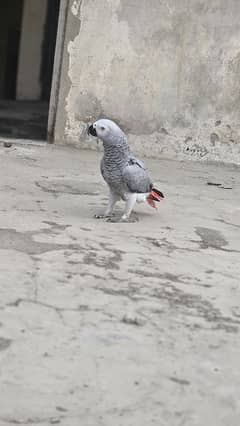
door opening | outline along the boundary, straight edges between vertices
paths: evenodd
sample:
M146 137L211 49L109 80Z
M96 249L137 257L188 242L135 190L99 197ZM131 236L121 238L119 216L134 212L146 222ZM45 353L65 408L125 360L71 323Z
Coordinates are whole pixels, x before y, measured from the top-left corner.
M53 69L56 40L60 4L60 0L1 0L0 5L0 137L7 137L12 138L46 140L49 104Z

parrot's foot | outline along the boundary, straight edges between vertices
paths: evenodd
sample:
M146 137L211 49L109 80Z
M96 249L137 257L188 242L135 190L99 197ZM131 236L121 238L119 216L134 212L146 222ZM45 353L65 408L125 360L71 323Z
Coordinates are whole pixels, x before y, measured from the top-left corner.
M103 214L95 214L94 217L96 219L109 219L113 217L114 217L114 213L110 214L107 214L109 215Z

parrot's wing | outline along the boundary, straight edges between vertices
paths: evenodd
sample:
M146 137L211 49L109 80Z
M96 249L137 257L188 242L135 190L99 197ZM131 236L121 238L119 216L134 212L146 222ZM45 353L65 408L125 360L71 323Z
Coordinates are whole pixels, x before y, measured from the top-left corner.
M140 167L144 169L146 169L143 161L138 159L139 158L137 158L132 154L130 154L129 161L129 165L137 164Z
M100 164L100 168L103 179L106 181L106 178L105 171L103 157Z
M135 159L133 158L135 157L130 157L130 159L127 166L125 167L123 171L123 175L122 175L124 183L129 191L135 193L146 193L150 192L153 185L151 181L145 168L141 166L141 162L143 164L140 160ZM133 159L135 160L134 162Z
M104 168L103 159L102 157L100 164L100 168L102 176L104 177Z

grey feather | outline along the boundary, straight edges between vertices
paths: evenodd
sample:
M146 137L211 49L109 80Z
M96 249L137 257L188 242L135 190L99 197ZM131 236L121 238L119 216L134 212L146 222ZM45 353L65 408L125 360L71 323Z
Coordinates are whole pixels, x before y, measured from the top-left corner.
M145 166L143 161L138 159L134 156L131 153L129 160L129 164L136 164L140 167L144 169L145 169Z

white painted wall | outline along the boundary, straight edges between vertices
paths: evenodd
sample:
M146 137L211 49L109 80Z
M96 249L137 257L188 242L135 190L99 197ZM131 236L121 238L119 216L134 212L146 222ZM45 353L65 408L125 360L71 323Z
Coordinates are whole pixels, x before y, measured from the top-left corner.
M41 95L40 75L41 59L41 51L44 32L44 27L46 16L47 0L24 0L24 7L22 23L22 29L20 46L17 86L17 100L39 100Z

